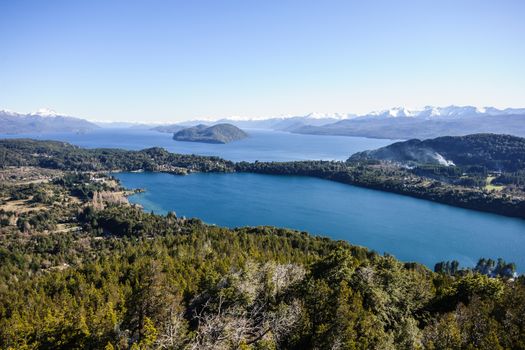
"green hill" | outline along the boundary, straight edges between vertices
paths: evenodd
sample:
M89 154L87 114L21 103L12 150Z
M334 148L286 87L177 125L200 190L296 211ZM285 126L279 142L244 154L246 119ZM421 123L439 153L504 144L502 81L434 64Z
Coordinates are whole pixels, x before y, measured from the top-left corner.
M246 138L248 135L244 131L233 125L229 124L219 124L211 126L201 124L196 126L184 129L174 133L173 139L179 141L201 142L206 143L215 143L224 144Z
M368 160L384 160L414 165L429 164L465 166L481 166L492 171L517 171L525 168L525 138L507 135L491 134L475 134L464 136L447 136L424 140L414 139L402 142L398 142L382 148L356 153L350 157L349 161Z

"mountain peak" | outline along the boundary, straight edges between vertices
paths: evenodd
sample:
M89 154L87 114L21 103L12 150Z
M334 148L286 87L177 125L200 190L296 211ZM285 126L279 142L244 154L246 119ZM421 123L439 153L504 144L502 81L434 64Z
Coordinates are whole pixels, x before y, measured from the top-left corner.
M34 112L30 113L30 115L45 117L55 117L60 115L64 115L58 113L54 110L49 108L41 108Z
M335 113L326 113L312 112L302 117L304 117L310 119L335 119L339 120L343 119L347 119L355 115L351 114Z
M4 133L15 134L19 133L48 132L75 132L92 130L98 128L98 126L86 120L74 117L66 116L59 114L53 110L46 108L42 108L37 111L32 113L26 114L3 110L0 111L0 133Z
M508 108L503 110L493 107L460 106L452 105L442 107L428 106L428 105L420 109L411 109L403 107L396 107L386 110L376 111L366 114L360 116L363 117L381 117L385 118L392 117L407 117L430 118L440 117L441 118L456 118L477 116L498 115L521 114L525 113L525 109Z
M15 116L20 114L18 113L8 109L2 109L1 111L0 109L0 114L6 114L4 115Z

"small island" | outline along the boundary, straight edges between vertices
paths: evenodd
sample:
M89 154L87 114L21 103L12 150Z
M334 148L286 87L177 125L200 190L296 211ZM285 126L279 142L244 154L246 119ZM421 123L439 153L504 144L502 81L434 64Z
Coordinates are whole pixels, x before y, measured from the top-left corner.
M203 124L200 124L196 126L187 128L174 133L173 139L179 141L197 142L210 143L225 144L233 141L237 141L248 137L248 134L234 125L224 123L222 124L218 124L211 126L207 126Z

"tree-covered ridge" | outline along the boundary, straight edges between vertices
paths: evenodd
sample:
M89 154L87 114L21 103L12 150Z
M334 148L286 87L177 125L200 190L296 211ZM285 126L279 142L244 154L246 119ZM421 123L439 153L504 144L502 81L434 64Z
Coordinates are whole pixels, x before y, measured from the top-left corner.
M382 160L413 164L429 164L454 165L462 167L483 167L490 171L500 171L513 172L525 169L525 138L508 135L490 134L474 134L465 136L447 136L424 140L414 139L402 142L398 142L375 150L360 152L353 155L350 160L354 161L371 159Z
M173 134L173 139L179 141L199 142L208 143L216 143L225 144L234 141L240 140L248 137L248 134L239 128L231 124L224 123L209 126L202 124L177 131Z
M236 171L281 175L290 175L311 176L343 183L410 196L465 208L495 213L503 215L525 218L525 194L523 186L517 187L513 184L500 191L487 189L483 177L483 184L478 186L476 182L472 183L466 182L467 179L477 179L479 175L475 172L471 178L462 179L466 183L454 183L455 177L446 177L436 178L428 171L423 172L420 168L408 169L389 164L375 162L370 163L354 162L347 163L330 161L299 161L295 162L259 162L251 163L241 162L236 164Z
M120 191L110 178L93 175L46 173L45 189L54 199L47 206L34 208L24 215L51 215L58 225L66 225L67 229L29 225L22 228L11 222L0 224L0 349L52 349L99 348L114 349L500 349L525 349L525 279L488 278L472 270L463 274L435 273L418 264L400 262L390 256L383 256L349 244L290 230L267 227L228 229L206 225L199 220L179 218L174 212L164 216L147 213L138 208L116 202L99 193ZM16 181L5 181L2 197L6 198L28 185L15 176ZM80 184L89 188L87 197L76 197L75 191ZM65 195L72 195L77 201L67 200Z
M84 149L64 142L54 141L40 141L28 139L5 139L0 141L0 166L36 166L47 168L76 171L157 171L180 172L184 173L188 171L231 171L234 163L215 157L175 154L157 147L136 151L109 148L91 149Z

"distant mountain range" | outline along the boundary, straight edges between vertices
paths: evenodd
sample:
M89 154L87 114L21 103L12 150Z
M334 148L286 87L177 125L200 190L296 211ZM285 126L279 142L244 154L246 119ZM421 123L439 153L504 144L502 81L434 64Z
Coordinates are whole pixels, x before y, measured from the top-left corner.
M304 125L289 131L297 133L324 135L359 136L377 138L404 139L419 138L423 139L444 136L458 136L477 133L491 133L510 134L518 136L525 136L525 109L507 109L501 110L491 107L480 109L469 106L462 107L450 106L445 108L433 107L426 107L422 110L413 111L402 108L397 108L377 113L373 113L351 119L342 120L320 126Z
M304 116L290 116L276 117L264 119L252 119L226 118L213 121L214 120L193 120L181 122L173 124L159 125L152 128L153 130L170 133L176 132L186 127L201 124L205 125L230 124L234 125L240 128L263 129L282 131L290 131L302 126L321 126L332 123L347 118L355 117L354 115L328 114L322 114L312 113Z
M175 132L186 126L200 124L213 125L221 123L228 123L241 128L256 128L307 134L372 137L371 138L405 139L418 138L422 139L449 135L458 136L476 133L493 133L510 134L518 136L525 136L525 108L515 108L499 109L492 107L479 108L471 106L460 106L434 107L428 106L417 110L399 107L377 112L372 112L364 115L346 114L310 114L303 116L279 117L264 119L246 119L230 118L213 121L200 120L196 121L190 121L169 125L157 126L154 130L165 132Z
M477 133L491 133L508 134L525 137L525 108L515 108L499 109L492 107L479 108L471 106L434 107L428 106L421 109L409 109L401 107L360 115L352 114L325 114L313 113L302 116L285 116L262 119L227 118L214 121L206 120L192 120L171 124L153 125L121 122L115 123L90 122L86 120L58 114L49 110L40 110L36 113L24 114L7 111L0 111L0 133L63 132L80 132L89 131L100 127L113 128L117 127L124 128L149 129L161 132L174 133L186 128L202 124L209 126L220 124L230 124L243 129L263 129L304 134L349 136L395 139L410 139L415 138L424 139L442 136L459 136Z
M0 110L0 133L9 134L32 133L61 132L83 132L93 130L100 127L86 120L69 116L60 115L51 110L46 109L42 109L36 112L27 114L23 114L4 110Z
M156 126L150 129L160 132L167 133L175 133L189 127L194 126L192 125L185 125L181 124L174 124L162 125ZM206 125L204 124L196 124L199 125Z
M451 118L457 118L477 116L491 116L506 115L525 114L525 108L509 108L501 110L493 107L486 107L480 108L472 106L452 106L442 107L427 106L422 109L410 109L402 107L398 107L383 111L373 112L359 116L361 118L372 117L387 118L406 117L430 119Z

